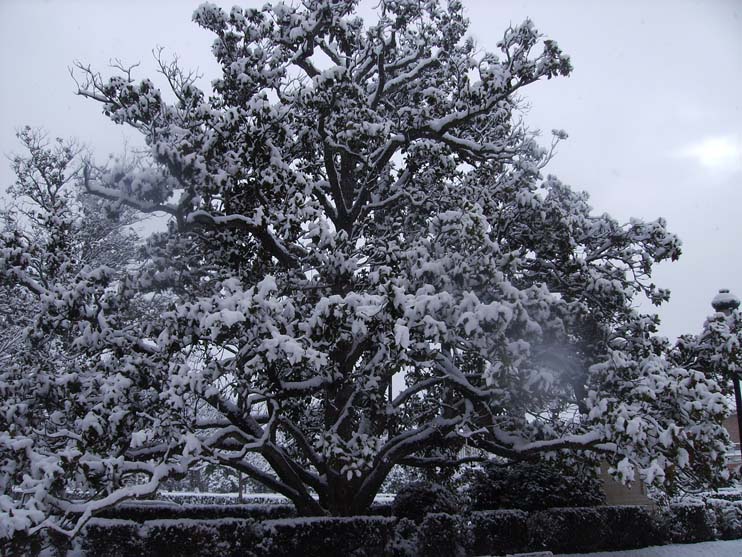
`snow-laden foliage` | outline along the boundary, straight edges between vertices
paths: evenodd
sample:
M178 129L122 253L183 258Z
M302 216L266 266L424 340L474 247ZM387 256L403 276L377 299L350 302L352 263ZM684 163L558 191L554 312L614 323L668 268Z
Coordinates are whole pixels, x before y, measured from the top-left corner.
M228 12L206 3L194 12L194 22L215 34L213 53L222 68L210 94L198 89L195 76L158 57L171 91L162 93L151 80L133 81L130 69L107 80L86 66L78 67L79 94L100 103L106 115L143 133L152 165L83 175L89 191L123 206L171 215L171 227L148 242L146 264L120 280L106 267L81 271L72 282L42 286L30 281L30 245L7 242L0 267L4 276L34 290L41 306L33 328L51 339L67 336L84 364L71 376L47 370L60 400L45 413L37 407L43 388L5 412L3 516L28 516L10 529L59 524L55 516L85 519L93 512L131 496L152 492L158 483L203 462L231 466L290 498L303 513L345 515L366 511L393 465L456 466L463 445L515 460L553 451L593 451L612 463L617 476L669 488L679 473L692 472L712 484L723 453L725 401L713 379L666 363L666 342L655 337L656 318L637 314L632 304L642 294L661 304L669 295L650 281L653 263L678 257L681 245L661 221L619 223L607 215L592 215L586 196L541 173L564 132L555 131L551 148L543 148L519 120L519 90L538 80L570 74L570 62L553 41L543 40L530 20L506 30L496 53L482 53L466 35L467 23L459 1L381 0L378 21L367 28L354 14L355 1L310 0ZM157 294L169 302L166 311L132 316L130 309ZM269 468L254 465L251 452L259 455ZM2 388L16 391L15 378Z
M679 365L698 370L717 381L729 396L733 391L733 381L742 375L742 312L739 308L741 301L724 289L713 301L718 310L707 318L700 334L680 336L673 350L672 357Z
M691 370L696 374L715 381L730 402L739 394L739 382L742 377L742 313L739 299L727 290L721 290L711 303L715 312L706 319L702 331L698 334L687 334L680 337L671 351L668 359L676 365ZM698 403L692 409L698 411ZM728 446L728 450L732 448L731 441Z
M392 505L392 514L398 518L407 518L419 523L430 513L438 513L457 514L461 512L462 507L457 497L448 489L440 484L418 481L407 484L398 491Z
M82 192L78 181L82 151L74 142L48 139L43 131L26 127L16 134L24 149L23 153L10 158L16 181L7 189L8 203L0 212L5 226L0 237L0 336L3 340L0 355L0 538L32 526L44 518L49 504L45 497L66 486L65 475L70 474L69 480L80 474L77 460L81 454L69 440L80 438L78 417L85 411L84 393L95 380L89 372L96 367L90 356L76 347L79 327L70 311L74 297L87 291L104 292L106 282L117 274L109 265L120 266L132 259L136 250L135 237L126 225L131 223L132 211L124 210L113 220L100 200ZM74 309L94 313L93 305Z
M520 462L504 465L500 463L491 462L468 472L465 493L471 508L476 510L507 509L538 510L559 507L587 507L605 504L605 495L602 483L595 468L583 464L569 466L543 462Z

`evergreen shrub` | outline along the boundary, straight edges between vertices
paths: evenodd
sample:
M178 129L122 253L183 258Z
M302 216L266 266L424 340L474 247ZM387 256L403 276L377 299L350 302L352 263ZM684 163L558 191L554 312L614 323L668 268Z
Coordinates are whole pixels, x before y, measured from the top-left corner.
M528 515L525 511L502 509L501 510L479 511L473 511L468 516L469 537L472 553L476 555L519 553L527 551L528 545Z
M468 541L466 520L460 516L441 513L430 513L425 516L418 528L418 557L465 557L470 554L468 550Z
M385 549L393 535L396 521L392 518L373 516L359 516L346 518L332 517L297 518L262 522L260 533L262 540L256 548L261 556L269 557L376 557L385 555Z
M408 518L416 522L421 522L428 513L439 513L456 514L462 511L456 497L450 490L439 484L416 481L408 484L399 491L392 505L392 514L399 518Z
M530 511L543 510L554 507L587 507L601 505L606 501L602 485L595 472L590 467L582 467L573 469L546 462L530 463L522 462L506 464L490 462L482 467L471 471L468 475L467 498L472 510L518 509Z

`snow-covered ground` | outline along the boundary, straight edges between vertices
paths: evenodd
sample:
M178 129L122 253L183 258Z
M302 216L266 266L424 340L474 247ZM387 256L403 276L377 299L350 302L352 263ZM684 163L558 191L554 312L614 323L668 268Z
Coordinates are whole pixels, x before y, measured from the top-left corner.
M742 539L736 540L705 542L693 544L676 545L654 546L642 549L591 553L585 554L561 554L554 557L738 557L742 556Z

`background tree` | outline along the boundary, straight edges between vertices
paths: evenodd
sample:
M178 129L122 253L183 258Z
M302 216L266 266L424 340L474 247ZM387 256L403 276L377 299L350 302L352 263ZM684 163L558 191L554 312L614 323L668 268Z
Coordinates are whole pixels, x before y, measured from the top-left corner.
M695 370L716 381L727 398L734 401L737 413L737 424L742 427L742 417L739 413L742 405L739 382L742 372L742 312L740 312L740 300L726 289L721 289L712 302L714 313L708 317L700 334L689 334L681 336L676 343L670 355L671 360L678 365ZM697 482L691 482L689 487L697 487Z
M701 333L696 335L684 335L679 338L673 350L673 357L679 365L701 370L717 382L729 397L734 392L733 380L742 373L742 318L739 299L724 288L717 294L712 303L715 311L705 322Z
M85 171L88 191L143 212L170 214L171 227L148 242L146 265L118 282L105 270L86 270L72 287L44 295L38 326L61 333L66 322L89 366L83 372L95 388L81 388L73 435L60 434L65 448L43 451L49 482L28 463L15 466L26 474L22 490L38 492L34 522L55 525L54 513L81 519L124 498L153 492L161 480L203 462L232 466L291 499L301 513L345 515L364 512L394 465L458 466L457 451L464 443L509 459L529 459L538 454L580 450L604 456L617 476L672 489L675 469L692 468L702 482L715 483L725 437L720 423L728 407L713 379L667 364L666 341L654 337L656 318L637 314L631 303L641 294L660 304L669 294L650 283L652 264L679 256L679 243L662 221L619 224L607 215L592 216L585 196L540 173L564 133L557 131L551 149L542 148L519 120L518 90L538 80L570 73L570 62L553 41L542 40L530 20L505 32L497 54L476 52L460 2L384 0L376 23L368 28L354 14L355 2L307 0L298 6L279 5L227 13L210 3L197 8L193 20L216 35L213 51L223 71L208 97L195 86L195 76L157 57L173 97L170 102L151 80L133 81L130 70L106 80L87 66L78 67L79 94L102 104L104 114L143 133L152 165L123 173ZM101 491L89 490L87 503L69 500L62 460ZM168 311L132 320L128 309L157 292L168 297ZM23 256L5 247L3 273L32 288ZM270 474L252 464L249 453L257 453L271 466ZM6 507L17 509L20 500L6 496ZM35 432L24 432L26 443L36 443ZM130 486L125 479L145 476Z
M51 487L56 480L48 471L57 469L43 454L65 453L66 436L74 436L75 413L80 411L76 401L80 386L80 371L90 366L89 359L77 349L68 315L58 314L54 324L44 321L52 297L63 303L65 294L79 285L80 278L89 274L89 269L106 265L111 278L122 275L122 267L133 260L136 250L136 237L128 226L133 222L133 212L128 209L120 212L115 220L110 218L112 208L81 190L80 174L83 151L74 141L50 140L42 130L27 127L16 133L25 151L10 158L17 179L7 190L7 202L0 213L4 227L0 244L2 259L0 279L0 441L0 460L2 464L0 506L4 513L0 536L32 525L42 513L31 500L33 493L23 492L25 467L36 467L40 485ZM14 509L13 497L26 503L26 509ZM64 455L58 472L69 471Z

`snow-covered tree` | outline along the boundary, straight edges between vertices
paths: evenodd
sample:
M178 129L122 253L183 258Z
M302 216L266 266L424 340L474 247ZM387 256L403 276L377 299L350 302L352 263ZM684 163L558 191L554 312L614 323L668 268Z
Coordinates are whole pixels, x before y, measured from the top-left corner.
M117 283L108 271L89 269L65 290L45 291L38 324L49 334L70 334L87 363L69 383L75 409L62 406L42 426L55 445L43 444L36 429L5 435L2 447L8 463L0 512L17 517L25 508L30 525L62 524L54 516L81 518L130 496L152 493L160 481L205 462L230 466L290 498L303 513L345 515L364 512L394 465L457 466L457 451L465 444L506 458L523 459L557 451L586 451L611 461L615 475L671 489L677 470L692 468L704 481L714 482L725 439L720 423L728 407L713 379L667 363L667 342L655 336L656 317L640 315L631 306L638 295L665 302L669 294L651 283L652 264L679 256L679 242L660 221L619 223L607 215L593 215L584 195L541 173L563 131L545 149L520 121L519 91L535 81L570 74L570 62L553 41L543 40L530 21L506 30L496 53L481 53L466 35L467 23L459 1L381 0L378 21L367 28L356 15L354 1L309 0L227 13L210 3L197 8L193 20L216 35L213 52L222 69L210 95L197 88L195 76L160 58L160 69L171 90L162 93L150 79L135 83L129 70L108 80L84 65L78 68L79 94L100 103L106 115L143 133L152 166L127 172L84 173L89 192L146 213L170 214L170 229L148 241L146 265ZM5 249L0 270L25 286L29 281L24 249ZM132 319L130 308L157 292L167 297L168 310ZM270 473L253 464L251 452L268 462Z
M24 149L23 153L10 157L16 180L8 189L0 215L4 222L0 243L0 461L0 525L0 538L43 519L43 513L29 499L34 493L23 492L24 474L29 472L41 481L33 486L38 489L49 488L54 482L55 461L64 451L67 438L75 429L75 401L80 371L90 366L90 360L77 349L69 314L63 310L50 322L49 303L64 304L70 293L92 277L91 269L106 264L111 277L122 274L115 270L133 259L136 249L135 236L127 226L132 223L133 211L124 208L115 220L110 217L111 208L81 189L82 150L73 142L60 139L50 140L42 130L25 127L16 134ZM17 501L27 503L16 509Z
M0 305L0 353L7 359L13 354L21 351L18 345L24 339L23 328L32 323L38 311L39 294L57 284L63 283L87 265L96 266L105 263L113 267L119 267L132 259L135 250L134 235L127 227L133 222L133 211L125 208L115 220L111 218L111 207L81 189L80 171L82 167L83 150L73 141L65 141L60 138L50 141L44 131L27 126L16 133L24 152L9 159L16 179L7 189L0 217L3 222L3 247L15 249L15 255L25 252L25 260L15 260L27 270L25 277L34 280L24 283L10 271L0 282L2 301Z
M705 320L703 329L699 335L688 334L680 337L673 350L672 357L679 365L700 370L712 378L723 388L728 396L734 391L733 382L742 375L742 311L740 311L740 300L726 289L722 289L711 302L715 312Z
M701 373L717 382L728 399L734 399L738 413L742 405L742 395L740 391L740 380L742 376L742 311L740 311L740 300L726 289L721 289L712 301L714 313L707 318L700 334L683 334L677 341L670 355L670 359L678 365ZM742 423L740 416L737 415L738 423Z

